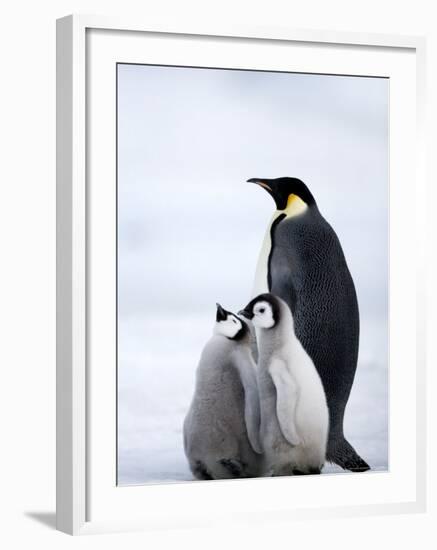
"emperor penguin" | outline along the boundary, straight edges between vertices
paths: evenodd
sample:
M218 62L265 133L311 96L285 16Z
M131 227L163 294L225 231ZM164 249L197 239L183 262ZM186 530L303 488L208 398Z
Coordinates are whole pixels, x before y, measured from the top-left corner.
M267 293L254 298L240 313L252 321L256 329L259 357L257 367L257 372L261 414L260 438L263 452L262 459L262 475L269 476L311 474L319 474L325 462L326 450L329 427L329 414L323 386L313 362L294 333L293 318L289 307L282 299Z
M330 430L327 451L327 459L345 469L353 471L365 471L370 468L345 438L343 427L345 409L353 383L357 364L359 341L359 314L357 297L353 281L339 240L334 230L321 214L312 193L300 179L288 177L274 179L254 178L248 180L264 189L274 199L276 210L268 227L258 262L253 296L263 292L270 292L284 300L291 309L294 320L295 334L314 363L322 381L326 396L330 415Z
M260 415L255 363L251 351L251 331L247 322L231 312L227 311L217 304L216 320L212 336L203 349L197 370L194 396L183 426L184 449L193 475L198 479L219 479L257 477L259 473L261 448L259 436Z

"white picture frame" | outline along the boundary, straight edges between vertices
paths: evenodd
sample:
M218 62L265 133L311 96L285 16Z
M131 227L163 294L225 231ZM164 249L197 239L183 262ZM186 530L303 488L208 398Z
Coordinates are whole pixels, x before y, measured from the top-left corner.
M426 506L425 295L425 253L420 238L426 223L417 213L420 207L411 198L425 195L423 128L424 108L425 40L418 37L262 28L177 28L152 26L142 22L91 16L73 15L57 20L57 494L57 529L70 534L83 534L95 532L218 524L222 521L248 521L330 517L424 511ZM138 61L151 44L137 48L142 37L153 39L153 55L175 64L193 64L192 59L184 60L184 47L178 48L178 54L167 43L184 39L189 51L189 40L211 40L214 44L209 55L218 56L224 43L229 55L237 54L236 44L257 45L261 56L250 62L250 68L269 66L271 51L278 45L326 52L325 69L318 72L332 73L337 66L342 74L366 74L366 55L382 58L380 72L385 62L402 85L393 98L391 145L397 156L390 159L391 177L397 180L391 187L390 216L391 246L391 336L390 361L405 362L405 377L392 377L391 410L392 452L404 449L405 461L394 464L388 473L359 478L360 474L320 479L271 479L116 488L114 474L115 380L111 383L111 373L94 366L102 363L104 357L95 358L98 340L107 339L109 332L99 334L94 329L103 302L93 295L95 270L103 269L112 258L96 254L94 220L100 216L109 224L114 222L114 209L95 206L101 197L90 185L99 153L86 127L94 105L89 88L91 78L101 86L112 85L108 68L121 56L122 61ZM416 229L411 238L415 262L409 266L397 239L402 239L402 213L408 205L409 220L414 219ZM112 154L99 176L111 179L115 168L115 149L111 130L99 146L106 159ZM402 392L413 384L416 391L412 393L409 423L401 401ZM303 482L319 495L316 503L299 501ZM403 305L399 299L405 291L404 284L412 275L417 283ZM105 44L91 38L93 30L105 35ZM235 62L246 68L249 57L237 57ZM225 501L235 502L235 507L221 513ZM340 497L333 503L328 497L336 487ZM103 111L93 119L93 129L102 121ZM197 66L212 66L204 56ZM362 66L353 69L359 52ZM299 70L304 72L306 62L303 55ZM205 511L205 501L211 502L211 510ZM111 279L105 292L112 292ZM399 428L406 425L407 437ZM124 36L122 45L115 36ZM369 64L368 74L375 73ZM96 56L100 50L105 58Z

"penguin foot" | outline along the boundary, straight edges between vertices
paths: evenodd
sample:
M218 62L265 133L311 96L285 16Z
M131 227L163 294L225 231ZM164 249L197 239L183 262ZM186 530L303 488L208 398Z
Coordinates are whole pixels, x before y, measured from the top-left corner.
M328 441L327 460L332 463L336 464L345 470L348 470L354 472L362 472L370 470L370 466L359 456L351 445L343 438L342 440L338 440Z
M244 472L246 465L240 461L236 459L222 459L218 462L229 472L230 476L234 478L245 477Z
M206 466L202 461L198 460L199 461L196 461L192 467L192 472L195 477L200 480L212 480L213 478L211 474L209 472Z
M319 468L310 468L306 471L303 471L299 469L293 469L292 474L293 475L316 475L321 474L321 469Z

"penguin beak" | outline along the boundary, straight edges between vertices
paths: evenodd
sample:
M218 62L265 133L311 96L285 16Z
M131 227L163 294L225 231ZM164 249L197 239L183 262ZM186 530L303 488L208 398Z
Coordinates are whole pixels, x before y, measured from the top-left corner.
M238 314L250 320L253 319L254 315L253 312L245 308L239 311Z
M216 321L218 322L226 320L227 316L226 312L222 307L220 304L216 303L217 309L216 317Z
M284 198L282 193L281 193L276 180L262 179L256 178L252 178L246 181L252 183L253 183L265 189L274 201L278 210L283 210L286 206L286 198L285 200L285 204L283 204Z
M259 179L255 178L250 178L252 179L248 179L247 182L252 183L254 183L262 187L271 193L273 192L272 188L266 183L263 181Z

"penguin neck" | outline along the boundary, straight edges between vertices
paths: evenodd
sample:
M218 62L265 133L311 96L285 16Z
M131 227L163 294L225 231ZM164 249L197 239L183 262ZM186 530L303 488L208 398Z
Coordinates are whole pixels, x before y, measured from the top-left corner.
M285 214L287 218L294 217L302 214L307 211L308 205L298 196L294 194L290 194L288 198L286 207L282 210L277 210L277 215L286 213Z
M271 233L273 224L280 216L285 220L297 217L309 211L310 207L301 198L294 194L290 194L288 198L286 207L282 210L275 210L266 231L258 260L253 288L252 297L265 292L269 292L268 277L268 263L272 245L272 238ZM310 208L313 210L315 206L313 203ZM283 223L282 220L278 222Z

